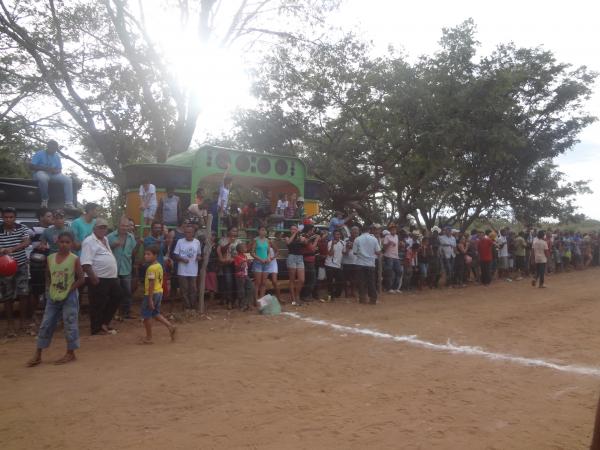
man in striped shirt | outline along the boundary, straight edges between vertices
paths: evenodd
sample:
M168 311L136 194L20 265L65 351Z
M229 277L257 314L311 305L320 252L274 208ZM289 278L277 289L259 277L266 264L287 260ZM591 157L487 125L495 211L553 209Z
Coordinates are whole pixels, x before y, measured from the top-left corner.
M15 336L15 332L13 327L12 310L14 300L19 297L20 323L20 328L23 329L29 290L29 272L27 256L25 249L29 246L30 242L28 230L26 226L16 223L17 211L13 208L3 208L2 215L3 222L0 226L0 255L9 255L16 260L18 266L16 274L11 277L0 277L0 302L6 303L6 310L8 321L8 336Z

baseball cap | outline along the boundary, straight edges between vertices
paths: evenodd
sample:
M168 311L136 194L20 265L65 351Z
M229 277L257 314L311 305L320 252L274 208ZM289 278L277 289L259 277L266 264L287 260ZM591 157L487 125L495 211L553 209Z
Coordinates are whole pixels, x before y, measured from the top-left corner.
M97 218L95 223L95 227L99 227L104 226L108 227L109 225L106 219L102 218Z

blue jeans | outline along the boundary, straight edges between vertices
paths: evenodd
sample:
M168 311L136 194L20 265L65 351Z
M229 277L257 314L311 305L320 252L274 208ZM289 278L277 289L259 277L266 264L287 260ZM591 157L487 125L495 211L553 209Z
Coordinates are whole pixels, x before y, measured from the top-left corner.
M53 301L49 298L47 298L44 314L37 338L37 345L39 349L44 349L49 347L57 324L61 316L64 324L64 333L67 343L67 350L74 350L80 348L79 335L79 327L78 320L79 308L78 291L74 290L64 301Z
M73 204L73 195L72 182L71 178L63 174L50 174L44 171L35 171L32 178L37 181L42 201L48 201L49 198L48 187L49 182L55 182L60 184L63 186L64 194L64 202Z
M454 258L448 258L442 257L442 260L443 268L446 278L446 285L449 286L453 280L454 278Z
M401 288L403 273L403 267L399 258L383 257L383 264L386 283L385 290L398 290Z
M121 311L122 315L126 317L130 315L131 311L132 300L131 283L131 275L119 275L118 277L122 292L121 305Z

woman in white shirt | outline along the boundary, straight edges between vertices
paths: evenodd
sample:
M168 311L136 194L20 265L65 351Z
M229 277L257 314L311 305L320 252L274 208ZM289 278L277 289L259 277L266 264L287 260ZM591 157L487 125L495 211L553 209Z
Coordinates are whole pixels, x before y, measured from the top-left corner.
M151 225L156 213L157 207L156 187L147 180L144 180L141 185L139 189L140 203L140 210L143 211L143 215L146 225Z

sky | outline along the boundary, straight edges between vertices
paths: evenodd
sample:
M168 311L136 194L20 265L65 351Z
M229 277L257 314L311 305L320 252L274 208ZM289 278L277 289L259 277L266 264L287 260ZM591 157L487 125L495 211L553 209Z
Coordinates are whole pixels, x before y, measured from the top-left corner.
M517 46L532 47L541 46L554 52L558 60L578 66L583 65L600 72L600 28L597 20L600 7L593 6L596 2L576 0L568 2L530 0L494 2L464 0L408 2L400 0L345 0L339 9L329 19L330 23L346 31L352 31L360 37L373 42L373 52L384 53L390 45L403 50L412 61L422 54L431 54L437 50L442 28L454 26L469 18L473 18L478 28L478 39L481 43L481 54L488 54L499 43L514 42ZM227 132L232 126L231 114L239 107L251 107L250 82L243 56L231 50L226 54L213 53L207 57L217 63L206 64L206 58L189 58L191 49L183 45L181 39L170 38L172 28L164 26L163 17L158 17L163 35L159 37L172 54L176 64L191 83L211 87L200 92L204 105L198 124L197 141L203 141L208 137ZM600 221L600 202L596 201L600 193L600 178L595 175L600 169L600 122L589 126L580 136L581 141L574 149L558 158L556 162L569 180L589 180L594 194L580 196L577 200L581 212ZM596 83L593 96L586 106L587 112L600 117L600 82ZM87 188L83 195L93 195Z

